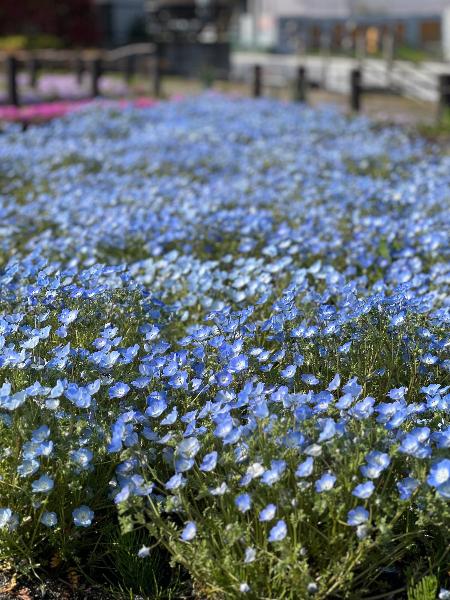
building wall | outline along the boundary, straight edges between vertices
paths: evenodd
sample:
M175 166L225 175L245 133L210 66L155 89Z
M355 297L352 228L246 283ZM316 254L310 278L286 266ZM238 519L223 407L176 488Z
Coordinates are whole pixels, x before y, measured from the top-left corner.
M253 3L258 4L260 12L267 12L279 17L293 16L341 18L349 18L352 14L361 15L389 15L406 17L441 14L444 9L450 7L450 0L253 0Z

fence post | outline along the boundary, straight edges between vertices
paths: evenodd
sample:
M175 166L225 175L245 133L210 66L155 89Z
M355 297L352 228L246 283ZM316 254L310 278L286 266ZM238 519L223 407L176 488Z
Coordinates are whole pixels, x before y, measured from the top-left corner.
M253 78L253 97L256 98L260 97L262 94L262 69L261 65L255 65L254 67Z
M17 79L18 63L17 58L13 55L8 55L6 59L7 86L7 102L12 105L19 106L19 97L17 83Z
M306 69L304 66L300 66L297 71L297 76L295 82L294 97L294 101L298 102L302 102L302 103L307 101L307 80Z
M97 58L92 59L90 67L91 67L91 96L94 98L99 96L99 81L101 74L101 61L100 57L95 57Z
M357 112L361 111L362 82L362 77L360 69L352 69L350 76L350 106L353 111Z
M39 67L39 63L38 59L34 56L32 55L30 59L28 64L29 70L30 84L32 88L35 88L37 83L38 71Z
M162 94L162 71L163 51L163 47L161 42L156 43L155 54L154 58L153 71L153 94L155 98L160 98Z
M439 117L441 120L445 113L450 113L450 74L440 74L439 77Z
M84 63L82 58L80 55L76 55L74 63L74 67L76 79L78 85L81 85L82 83L84 68Z
M131 83L130 82L135 73L135 57L134 55L130 55L125 58L124 71L125 79L127 83Z

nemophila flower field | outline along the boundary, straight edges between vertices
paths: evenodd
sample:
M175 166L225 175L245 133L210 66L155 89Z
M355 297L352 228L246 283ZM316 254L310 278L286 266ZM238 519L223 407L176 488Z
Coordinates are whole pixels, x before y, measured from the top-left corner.
M91 109L41 127L2 136L0 147L1 222L0 417L0 559L28 577L75 568L79 574L109 585L122 597L180 598L189 592L195 598L316 599L449 598L450 537L449 248L450 156L395 127L378 128L362 116L350 119L329 108L315 110L270 100L230 99L208 95L140 110Z

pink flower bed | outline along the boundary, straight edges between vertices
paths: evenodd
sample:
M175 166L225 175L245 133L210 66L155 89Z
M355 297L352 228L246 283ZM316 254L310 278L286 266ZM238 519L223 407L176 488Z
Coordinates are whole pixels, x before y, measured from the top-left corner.
M134 106L140 108L145 108L153 105L157 102L151 98L142 97L132 100L89 100L63 101L24 106L20 107L12 106L0 106L0 121L30 123L47 121L81 109L91 104L111 106L123 108L129 106Z

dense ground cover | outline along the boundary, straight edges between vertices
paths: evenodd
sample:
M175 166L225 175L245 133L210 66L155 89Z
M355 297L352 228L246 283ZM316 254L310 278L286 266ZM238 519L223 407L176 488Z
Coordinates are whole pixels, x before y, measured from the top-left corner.
M0 561L29 576L68 570L112 585L120 596L182 597L188 580L196 597L302 598L448 598L450 499L449 288L450 158L395 128L376 129L364 118L349 119L331 109L314 110L268 100L225 99L212 95L142 110L93 109L23 133L3 135L0 146L0 374Z

